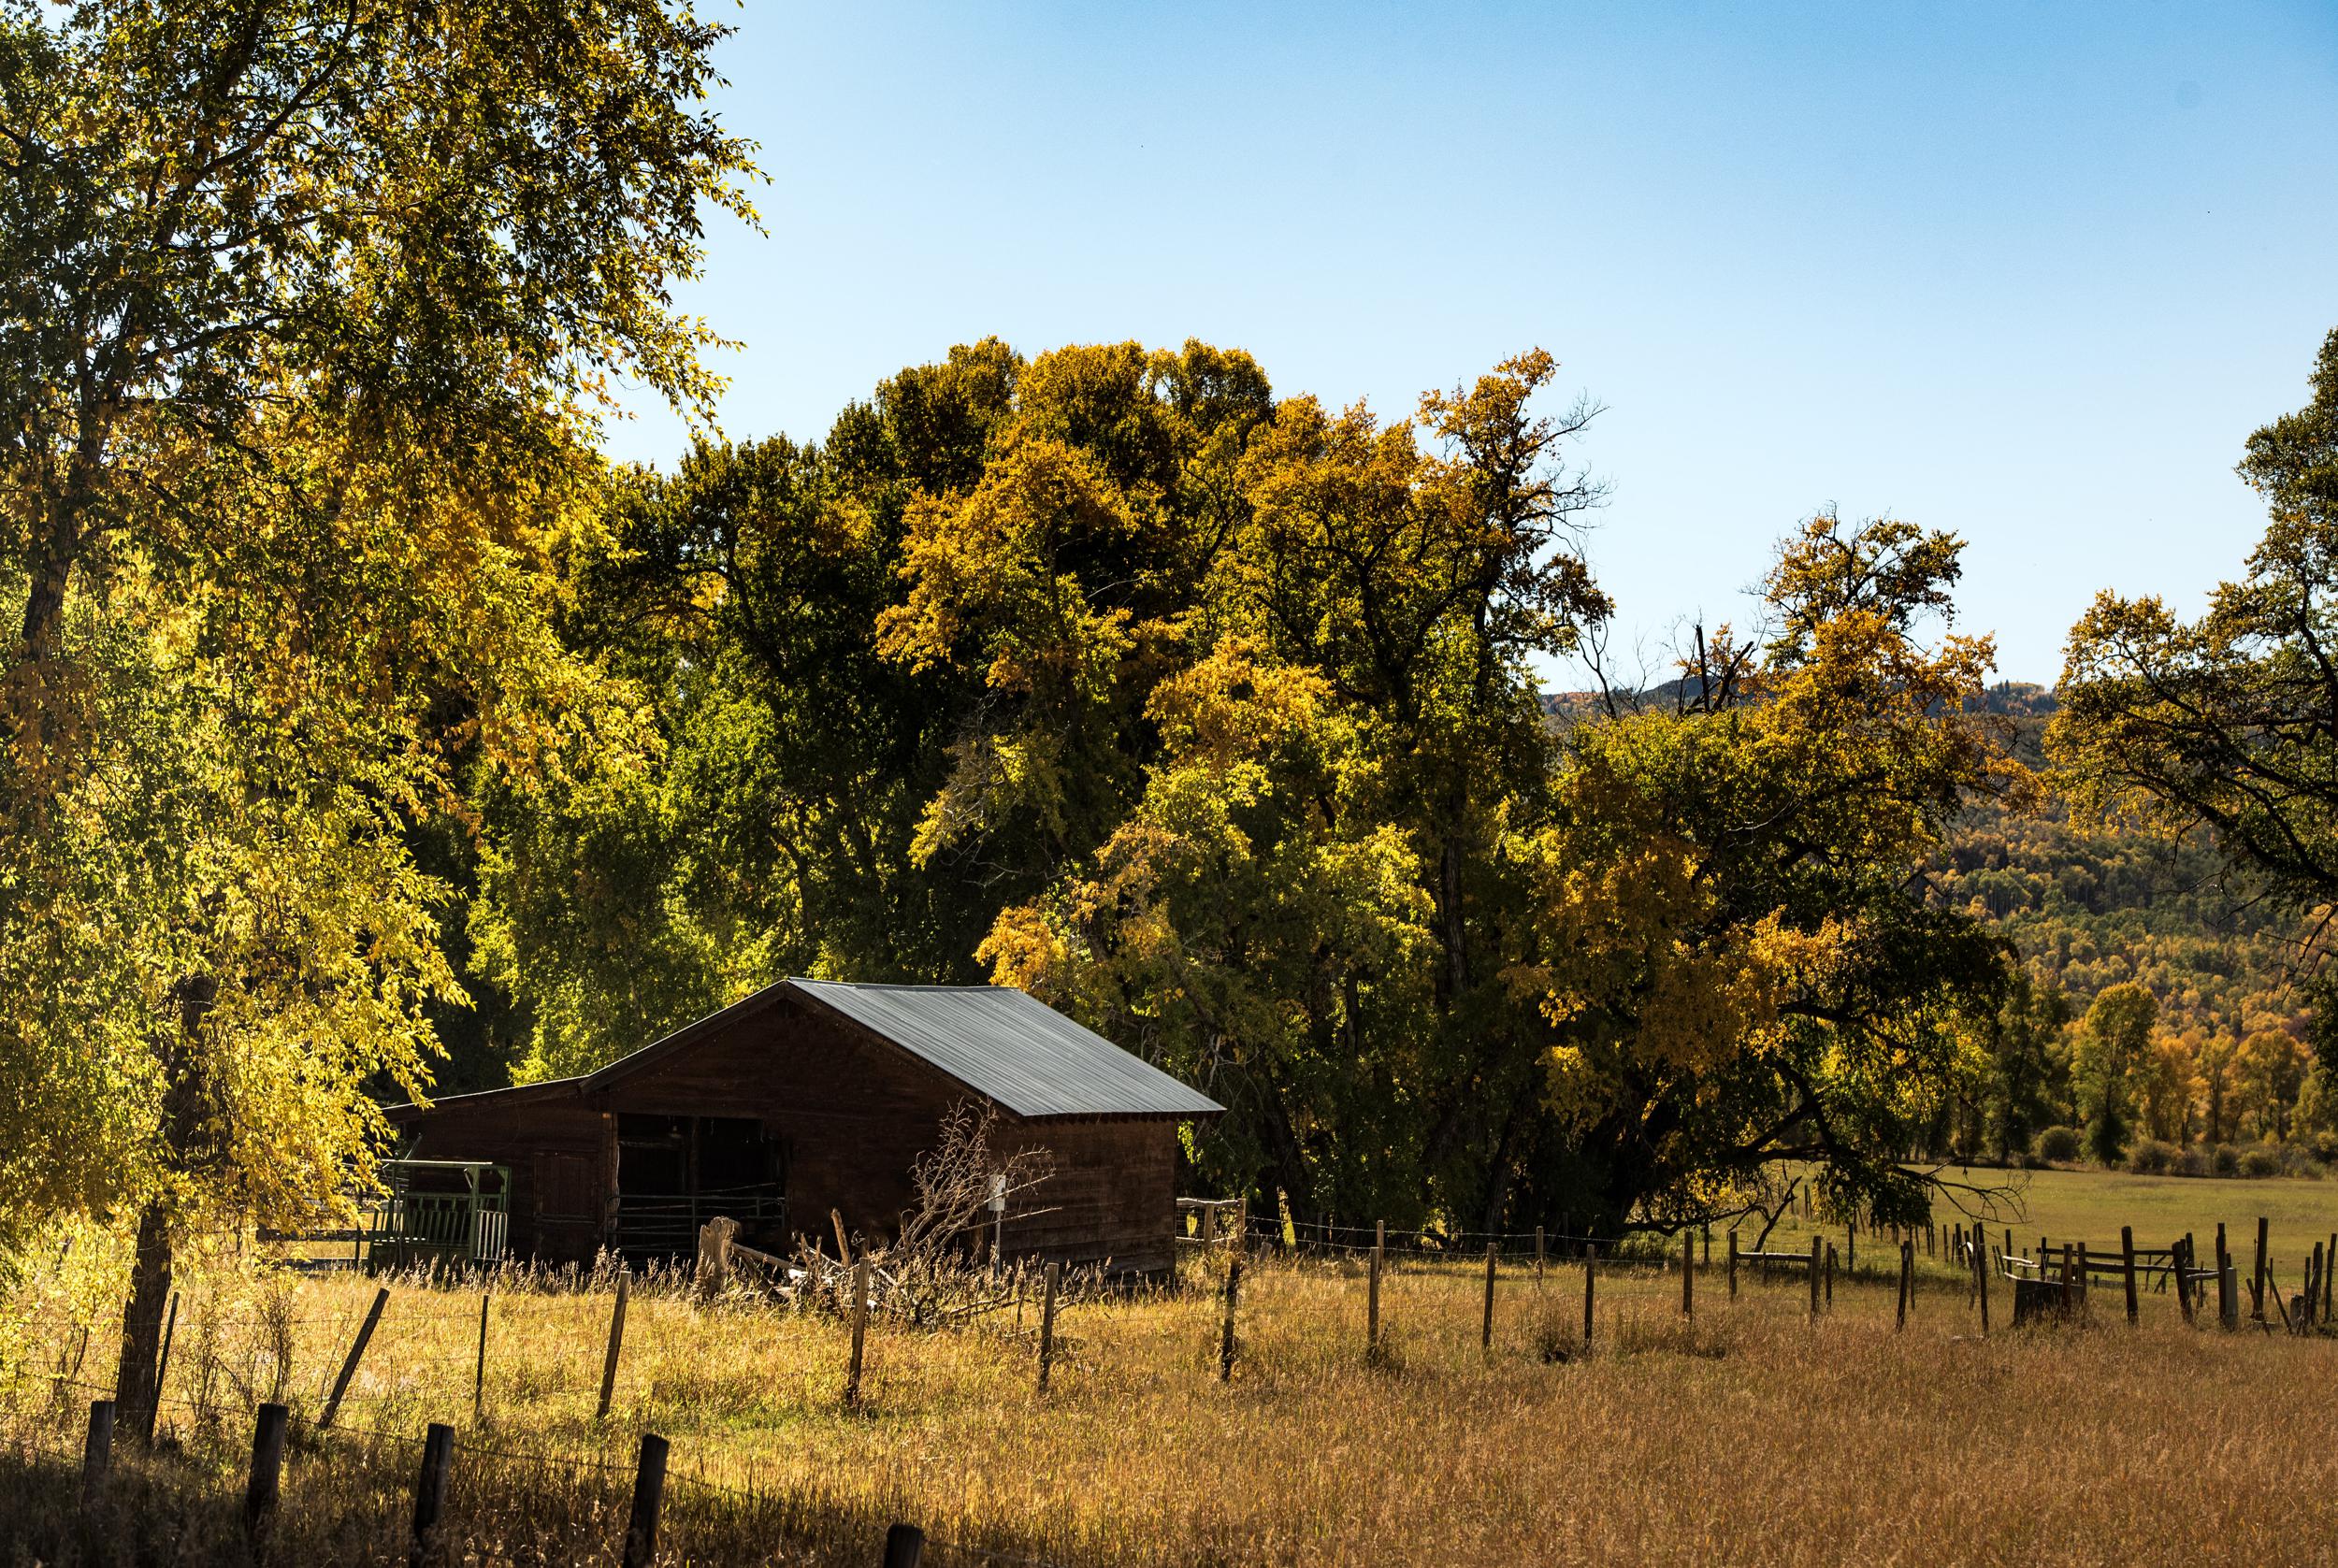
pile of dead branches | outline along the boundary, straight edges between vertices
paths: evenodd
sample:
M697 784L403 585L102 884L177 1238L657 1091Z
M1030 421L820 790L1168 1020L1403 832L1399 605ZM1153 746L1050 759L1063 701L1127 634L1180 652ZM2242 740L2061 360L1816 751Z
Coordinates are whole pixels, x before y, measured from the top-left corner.
M818 1241L803 1240L792 1262L791 1296L800 1307L848 1315L859 1263L868 1264L870 1314L912 1327L938 1327L980 1316L1017 1302L1021 1282L989 1255L995 1203L1003 1202L1012 1220L1024 1220L1050 1211L1031 1206L1030 1195L1054 1174L1052 1158L1045 1150L1028 1149L1002 1157L991 1147L999 1118L993 1108L968 1100L945 1115L937 1145L919 1158L911 1171L917 1199L889 1243L846 1237L836 1221L838 1256L829 1255Z

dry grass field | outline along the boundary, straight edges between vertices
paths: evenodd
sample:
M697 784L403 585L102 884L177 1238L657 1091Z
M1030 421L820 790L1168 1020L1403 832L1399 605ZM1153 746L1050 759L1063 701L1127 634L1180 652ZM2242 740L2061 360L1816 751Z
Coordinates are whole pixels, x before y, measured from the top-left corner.
M1077 1303L1062 1313L1052 1389L1035 1390L1032 1313L945 1334L872 1327L861 1408L844 1409L844 1327L739 1299L702 1303L671 1283L635 1288L610 1420L594 1419L612 1296L507 1277L490 1298L483 1414L473 1416L480 1291L399 1282L333 1434L312 1426L375 1282L225 1273L181 1305L158 1452L123 1460L93 1517L77 1521L73 1468L83 1411L110 1374L111 1340L57 1318L5 1389L8 1464L0 1508L19 1520L0 1556L51 1563L137 1555L150 1561L242 1561L235 1507L256 1400L279 1396L295 1409L295 1445L266 1556L281 1561L403 1561L417 1440L432 1419L458 1428L444 1549L465 1562L610 1561L622 1532L635 1434L656 1430L673 1444L661 1560L875 1563L886 1522L911 1519L933 1537L926 1561L1152 1564L1486 1562L2138 1564L2314 1560L2338 1533L2338 1455L2323 1414L2338 1375L2338 1340L2184 1328L2172 1296L2147 1294L2135 1330L2105 1288L2089 1326L2008 1331L2001 1295L1985 1341L1959 1278L1927 1269L1905 1331L1883 1279L1838 1283L1832 1311L1812 1322L1800 1278L1747 1279L1732 1302L1717 1250L1685 1321L1677 1270L1603 1265L1591 1352L1580 1353L1581 1265L1504 1268L1491 1353L1479 1348L1483 1264L1407 1261L1384 1283L1385 1356L1365 1357L1364 1273L1353 1263L1253 1259L1246 1274L1234 1378L1218 1380L1218 1259L1194 1259L1183 1291ZM2204 1198L2228 1199L2240 1184L2189 1183Z

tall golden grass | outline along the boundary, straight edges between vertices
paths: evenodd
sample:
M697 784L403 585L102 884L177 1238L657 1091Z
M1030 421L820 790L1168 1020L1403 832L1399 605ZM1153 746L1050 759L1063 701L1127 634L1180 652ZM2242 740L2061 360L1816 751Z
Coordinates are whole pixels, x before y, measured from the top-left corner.
M663 1554L670 1561L873 1562L888 1519L915 1521L939 1542L1064 1563L2134 1563L2313 1558L2338 1537L2337 1340L2184 1328L2172 1296L2145 1295L2142 1325L2129 1329L2116 1288L2097 1287L2091 1325L2009 1331L2001 1292L1984 1341L1960 1278L1927 1270L1904 1333L1885 1278L1837 1282L1832 1313L1811 1322L1799 1277L1754 1278L1730 1302L1718 1260L1698 1277L1697 1316L1682 1320L1678 1274L1645 1265L1602 1267L1593 1348L1580 1354L1581 1266L1505 1265L1491 1354L1479 1349L1482 1262L1407 1262L1383 1284L1384 1355L1366 1358L1361 1265L1252 1259L1245 1277L1234 1377L1218 1380L1217 1259L1191 1262L1183 1289L1074 1305L1060 1320L1051 1392L1035 1392L1034 1309L955 1333L872 1329L860 1407L843 1407L845 1328L736 1295L705 1303L674 1278L635 1287L611 1419L594 1419L612 1297L602 1289L513 1273L492 1283L483 1415L473 1416L478 1286L401 1280L331 1436L299 1425L271 1550L286 1561L402 1561L417 1441L431 1419L459 1428L445 1549L464 1561L529 1562L607 1556L621 1533L636 1433L654 1429L674 1445ZM113 1347L101 1323L70 1377L77 1326L55 1319L5 1385L16 1561L73 1561L94 1541L158 1561L242 1561L234 1510L255 1399L278 1394L311 1424L376 1282L222 1269L186 1292L155 1454L126 1457L97 1520L76 1523L72 1463L86 1400L103 1393Z

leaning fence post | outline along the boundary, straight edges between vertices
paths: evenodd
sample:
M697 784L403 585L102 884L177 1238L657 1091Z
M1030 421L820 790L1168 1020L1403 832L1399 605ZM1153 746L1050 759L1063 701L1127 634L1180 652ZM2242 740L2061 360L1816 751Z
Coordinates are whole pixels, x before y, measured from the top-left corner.
M1739 1287L1738 1271L1739 1267L1739 1243L1738 1230L1733 1227L1727 1234L1727 1288L1729 1298L1733 1301L1737 1298Z
M358 1368L364 1353L385 1308L390 1293L387 1287L380 1287L353 1342L316 1424L319 1430L329 1429L333 1424L343 1398Z
M1684 1244L1681 1303L1683 1316L1694 1318L1694 1282L1696 1263L1696 1238L1695 1232L1683 1232Z
M1595 1271L1596 1257L1596 1244L1586 1241L1584 1247L1583 1344L1587 1352L1593 1342L1595 1309Z
M1825 1301L1826 1310L1831 1311L1832 1297L1838 1254L1836 1249L1830 1242L1826 1247Z
M859 1404L870 1282L869 1261L865 1254L854 1263L852 1278L851 1333L849 1359L844 1399L847 1407L856 1407Z
M2192 1326L2195 1320L2192 1275L2195 1264L2189 1234L2172 1244L2170 1251L2171 1269L2175 1284L2179 1306L2183 1320L2187 1327Z
M1496 1267L1498 1244L1490 1242L1487 1249L1481 1335L1481 1350L1490 1351L1493 1340Z
M133 1419L141 1441L151 1444L161 1403L165 1396L180 1299L175 1289L169 1296L165 1329L157 1366L152 1399L146 1402L142 1411L134 1408Z
M453 1427L433 1422L427 1427L415 1494L409 1557L410 1568L425 1568L444 1503L454 1435Z
M1982 1334L1985 1338L1989 1332L1988 1268L1985 1258L1976 1257L1973 1262L1975 1287Z
M111 1443L116 1407L113 1400L99 1400L91 1402L81 1472L81 1505L85 1510L94 1503L109 1469Z
M2139 1324L2140 1316L2132 1229L2123 1225L2121 1233L2127 1316L2129 1326Z
M1823 1254L1823 1239L1813 1234L1811 1239L1809 1273L1810 1316L1812 1321L1816 1320L1820 1312L1820 1297L1822 1286Z
M1040 1332L1037 1386L1039 1393L1044 1394L1047 1391L1052 1359L1056 1302L1061 1265L1057 1261L1051 1261L1046 1265Z
M474 1380L474 1424L483 1421L483 1386L487 1344L491 1293L483 1291Z
M650 1568L655 1557L669 1446L665 1437L646 1432L641 1438L636 1478L621 1559L622 1568Z
M620 1358L629 1291L629 1272L620 1268L604 1359L604 1363L596 1419L606 1419L610 1412Z
M1369 1259L1367 1300L1367 1352L1376 1356L1379 1348L1379 1296L1385 1247L1385 1223L1376 1220L1374 1245Z
M1913 1250L1912 1238L1900 1243L1900 1264L1898 1283L1896 1331L1904 1331L1912 1287Z
M882 1568L918 1568L924 1543L924 1533L915 1526L897 1521L888 1528L883 1552Z
M258 1405L242 1517L247 1533L257 1533L277 1503L288 1417L287 1406L274 1402Z

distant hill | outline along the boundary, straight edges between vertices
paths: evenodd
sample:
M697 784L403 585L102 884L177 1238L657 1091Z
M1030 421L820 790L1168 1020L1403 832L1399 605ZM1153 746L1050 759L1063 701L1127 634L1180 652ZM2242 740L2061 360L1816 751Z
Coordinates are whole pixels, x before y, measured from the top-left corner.
M2208 845L2077 827L2059 801L2050 798L2037 815L2019 815L1994 805L1973 808L1957 824L1931 884L1931 897L1994 918L2014 942L2038 981L2064 991L2079 1012L2106 985L2132 980L2147 985L2161 1002L2166 1028L2224 1034L2264 1024L2296 1024L2297 1002L2288 977L2290 920L2250 900L2249 888L2229 883ZM1976 708L2012 720L2011 749L2031 768L2043 769L2043 729L2057 705L2052 687L2007 681L1990 688ZM1544 708L1561 726L1596 716L1605 710L1599 692L1545 693ZM1692 682L1681 681L1628 695L1626 706L1673 708L1694 699Z

